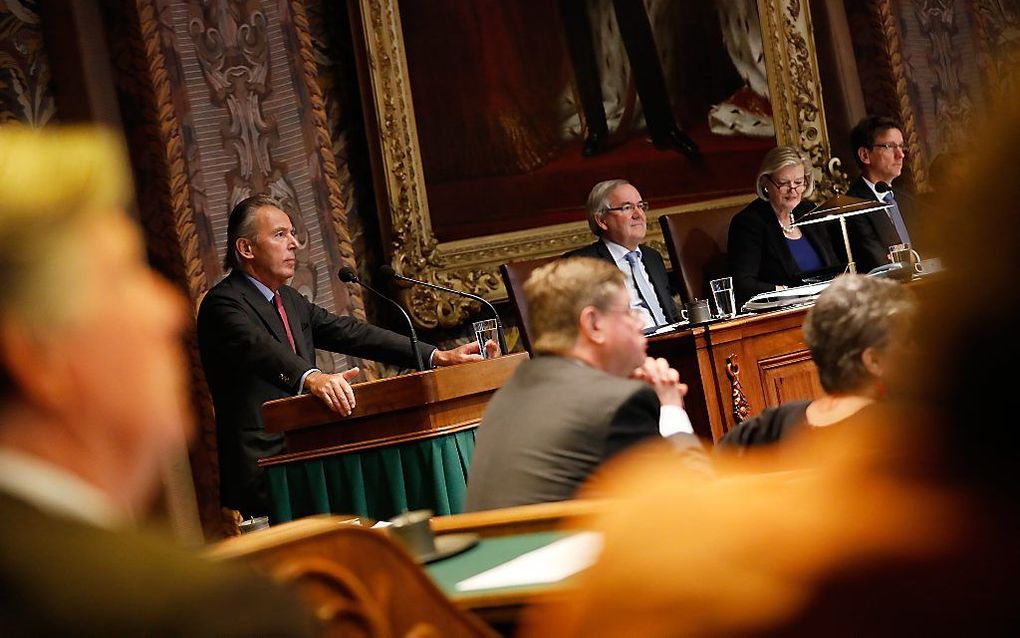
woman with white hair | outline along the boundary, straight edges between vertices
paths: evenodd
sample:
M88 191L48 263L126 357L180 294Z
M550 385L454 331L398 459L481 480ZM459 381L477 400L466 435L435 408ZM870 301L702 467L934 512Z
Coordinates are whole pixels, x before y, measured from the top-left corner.
M805 283L805 277L832 269L840 264L828 229L824 225L792 226L797 218L812 208L804 199L812 194L814 188L810 163L800 150L792 146L780 146L768 152L763 159L756 182L757 199L734 217L730 225L728 240L729 271L733 278L736 300L738 307L755 295Z

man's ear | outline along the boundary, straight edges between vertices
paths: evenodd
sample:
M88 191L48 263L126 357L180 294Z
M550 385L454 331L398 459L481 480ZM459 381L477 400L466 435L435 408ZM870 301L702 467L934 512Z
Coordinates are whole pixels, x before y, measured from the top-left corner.
M242 237L235 240L235 248L239 255L249 259L254 257L252 250L252 244L250 240Z
M857 154L862 164L866 165L870 165L870 151L865 147L859 147L857 150Z
M581 312L579 319L579 331L586 341L600 344L604 342L606 336L602 333L601 324L601 317L597 310L594 306L587 306Z
M0 364L17 389L17 393L32 403L49 409L73 404L76 399L68 396L64 388L67 359L62 356L54 357L55 349L48 347L17 323L0 323Z
M873 376L877 378L882 378L884 371L883 357L881 351L874 347L869 346L861 353L862 361L866 370Z
M608 226L604 220L604 216L601 212L594 215L594 219L597 226L603 230L607 230Z

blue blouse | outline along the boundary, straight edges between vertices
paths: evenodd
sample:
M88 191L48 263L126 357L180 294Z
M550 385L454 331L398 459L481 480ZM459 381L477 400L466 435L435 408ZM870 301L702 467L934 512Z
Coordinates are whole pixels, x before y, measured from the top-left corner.
M818 253L807 238L803 236L799 239L794 240L786 238L787 244L798 267L801 273L806 273L820 270L824 265Z

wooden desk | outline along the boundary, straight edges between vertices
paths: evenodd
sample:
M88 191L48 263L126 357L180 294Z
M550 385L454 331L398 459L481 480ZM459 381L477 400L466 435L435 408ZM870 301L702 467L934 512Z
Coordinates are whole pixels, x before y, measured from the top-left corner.
M741 317L688 330L649 338L649 356L666 358L680 373L682 380L690 386L684 404L697 434L716 441L743 419L756 414L765 408L787 402L815 398L823 393L815 368L803 339L802 326L808 307Z
M437 584L459 609L471 612L506 633L517 624L521 611L526 605L553 600L569 589L570 581L523 587L513 587L471 592L457 592L453 586L458 580L485 570L519 555L545 545L568 535L567 526L578 530L579 522L596 514L607 506L605 501L593 500L570 500L564 501L437 517L432 518L431 525L435 534L473 532L482 537L482 545L462 555L460 561L449 559L426 566L426 570ZM500 542L500 547L484 547L486 540ZM476 559L478 563L469 570L465 566ZM494 562L492 554L503 554L500 560Z

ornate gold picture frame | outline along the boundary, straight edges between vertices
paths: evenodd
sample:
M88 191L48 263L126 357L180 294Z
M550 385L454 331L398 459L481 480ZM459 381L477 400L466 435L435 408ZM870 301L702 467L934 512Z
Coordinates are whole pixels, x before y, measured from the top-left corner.
M370 86L370 118L374 119L378 170L376 182L386 194L380 198L379 213L387 257L395 270L406 275L477 294L494 301L507 298L498 270L501 263L559 254L593 240L586 223L580 221L438 243L431 224L398 2L398 0L359 0L358 9ZM777 143L798 145L811 156L821 193L831 191L829 142L826 129L812 26L807 4L801 0L757 0ZM464 321L472 309L469 301L418 287L405 291L403 301L417 322L426 327L452 327ZM721 207L752 199L750 183L747 195L655 210L655 216L687 210ZM661 248L662 240L657 223L650 223L648 243Z

